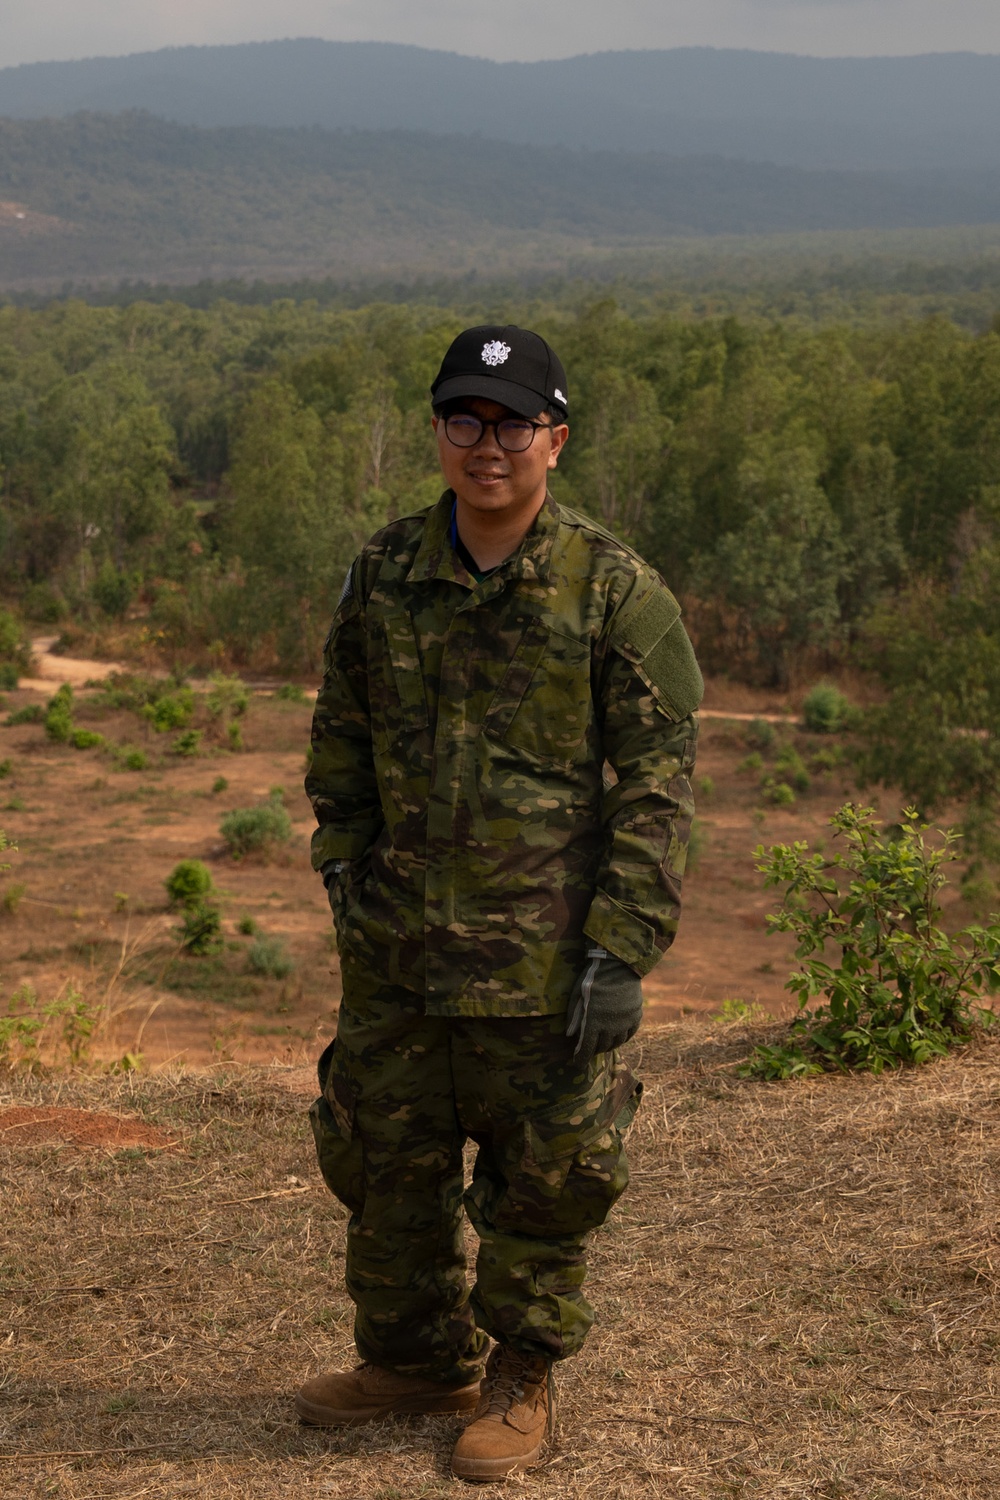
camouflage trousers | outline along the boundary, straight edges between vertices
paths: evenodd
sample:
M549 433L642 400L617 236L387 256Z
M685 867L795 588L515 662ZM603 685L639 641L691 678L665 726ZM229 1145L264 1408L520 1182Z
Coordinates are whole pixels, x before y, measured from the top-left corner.
M562 1017L485 1019L426 1017L419 995L383 981L347 958L337 1034L319 1062L321 1095L310 1112L321 1170L330 1189L349 1210L345 1281L356 1307L355 1340L362 1358L398 1371L451 1382L470 1377L481 1363L486 1333L529 1354L561 1359L578 1351L594 1319L583 1293L586 1236L604 1221L629 1180L622 1139L634 1116L641 1089L616 1053L600 1054L586 1065L571 1059ZM462 1206L480 1240L473 1288L467 1285ZM468 1138L478 1147L471 1182L464 1186L463 1147Z

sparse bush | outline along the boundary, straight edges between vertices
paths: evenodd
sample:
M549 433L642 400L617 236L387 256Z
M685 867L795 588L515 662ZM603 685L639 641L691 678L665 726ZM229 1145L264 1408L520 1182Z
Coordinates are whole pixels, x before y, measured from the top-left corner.
M808 771L799 753L793 745L787 744L781 750L775 762L776 773L782 776L793 788L798 793L804 794L810 790L811 780Z
M16 914L27 892L27 885L23 882L12 882L4 891L0 903L7 914L12 916Z
M12 774L14 767L13 759L6 758L0 762L0 779L4 779L8 777Z
M761 718L754 718L747 727L744 736L745 742L753 749L760 751L767 751L773 746L776 736L774 727L768 720Z
M834 685L822 682L812 689L805 699L803 705L803 720L807 729L815 733L836 733L845 727L849 709L848 700Z
M686 857L686 870L692 872L697 869L709 843L708 834L701 819L695 817L692 821Z
M759 752L754 751L742 759L736 767L737 773L752 774L762 772L764 765L763 758Z
M297 704L304 704L308 702L308 697L304 690L299 684L291 683L285 683L277 689L274 696L279 701Z
M234 858L241 858L249 854L266 854L291 837L292 825L288 812L278 802L269 801L256 807L236 809L225 815L220 824L220 833Z
M211 873L203 862L196 859L186 859L178 862L164 883L171 904L177 906L190 907L204 901L213 891L213 883Z
M698 796L705 800L709 800L714 796L715 790L715 784L712 777L706 775L700 777L697 782L696 788Z
M713 1020L729 1025L744 1024L750 1025L769 1021L773 1019L768 1011L756 1001L748 1002L738 998L725 998L722 1003L720 1012L713 1016Z
M92 585L91 592L96 603L103 613L110 618L122 619L126 614L134 593L134 585L132 579L123 571L115 567L110 559L106 559Z
M44 715L44 728L48 738L58 743L65 743L70 741L73 731L72 715L73 699L73 690L69 683L61 685L47 706Z
M148 769L149 763L149 758L145 751L140 748L123 745L116 748L114 756L117 765L122 769L139 772Z
M1000 924L967 927L952 937L939 928L939 893L946 881L941 866L957 858L955 834L944 832L941 844L932 848L915 811L906 810L900 829L882 829L871 809L846 804L829 820L847 849L834 855L810 854L806 842L756 849L757 866L767 886L784 888L781 910L767 919L770 929L794 934L802 966L785 985L798 997L800 1012L783 1044L757 1048L744 1071L767 1078L784 1078L832 1069L860 1069L874 1072L943 1055L993 1017L979 1002L1000 989ZM826 944L840 948L840 963L826 962ZM826 1002L810 1011L811 1002L822 994Z
M237 929L240 934L244 936L256 936L259 932L259 926L255 919L249 913L244 913L239 919L237 925Z
M0 688L11 691L17 687L20 676L27 674L30 665L31 655L30 643L14 616L7 609L0 608L0 669L7 668L0 680Z
M70 741L76 749L83 750L94 748L102 748L105 744L105 737L98 732L85 729L72 729L70 736Z
M247 965L251 972L264 977L279 979L287 978L294 970L294 963L280 939L261 936L254 941L247 951Z
M195 757L199 754L202 736L201 731L194 729L189 729L178 736L171 746L171 753L177 756L187 758Z
M218 795L226 791L229 785L227 777L219 775L214 781L211 789L212 795Z
M21 674L17 666L9 662L0 662L0 691L15 691L19 684Z
M810 755L809 764L811 770L816 773L831 772L843 766L847 760L842 745L836 744L816 751Z
M788 808L794 806L796 802L796 796L792 787L785 782L780 782L771 777L766 777L761 785L761 790L764 800L773 806Z
M232 721L227 725L227 739L230 751L239 752L244 749L244 740L241 726L238 722Z
M9 727L14 727L25 724L42 723L46 716L46 710L41 704L28 704L19 709L12 712L8 717L6 722Z
M171 693L165 693L143 707L142 713L157 734L184 728L189 724L193 716L195 706L193 693L190 688L182 687Z
M211 686L206 698L206 706L209 713L215 719L231 720L241 717L247 712L250 704L250 691L239 676L230 676L220 673L214 673L210 679Z
M181 932L183 946L190 953L197 956L205 956L219 950L223 945L221 917L219 910L215 905L199 900L185 907L182 921Z

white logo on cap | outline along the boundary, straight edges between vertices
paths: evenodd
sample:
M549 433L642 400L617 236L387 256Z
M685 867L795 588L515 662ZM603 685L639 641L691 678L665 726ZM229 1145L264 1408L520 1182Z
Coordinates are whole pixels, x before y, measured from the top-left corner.
M489 366L496 366L505 363L511 352L511 347L505 343L496 340L485 343L482 353L482 360Z
M562 405L567 406L568 404L567 399L559 388L554 388L554 396Z

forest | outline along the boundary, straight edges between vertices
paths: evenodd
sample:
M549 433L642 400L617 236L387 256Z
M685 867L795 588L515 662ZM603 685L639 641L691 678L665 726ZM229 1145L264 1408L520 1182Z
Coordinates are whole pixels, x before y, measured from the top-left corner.
M793 690L845 669L868 674L871 704L857 719L859 774L899 787L925 813L959 806L977 859L997 859L1000 788L1000 320L974 331L941 316L808 324L804 320L626 311L614 298L593 293L575 303L506 306L502 315L537 328L559 350L570 375L571 439L552 485L556 499L593 516L649 557L679 595L706 671ZM124 654L185 672L221 669L314 679L329 618L354 549L386 519L433 503L440 490L429 419L428 388L447 341L463 326L499 312L404 301L344 308L288 299L261 306L220 300L200 308L169 300L100 307L69 299L38 307L0 306L0 584L8 625L0 653L16 664L19 632L62 634L65 647Z

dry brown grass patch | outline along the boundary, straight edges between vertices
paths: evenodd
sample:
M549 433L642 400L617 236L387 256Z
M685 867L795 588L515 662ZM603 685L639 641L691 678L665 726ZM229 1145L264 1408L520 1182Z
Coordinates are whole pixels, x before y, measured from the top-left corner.
M543 1466L479 1496L595 1497L821 1497L993 1499L1000 1418L996 1189L1000 1046L992 1041L935 1066L886 1078L826 1077L788 1085L736 1080L729 1065L747 1050L748 1033L700 1026L651 1028L632 1050L648 1090L630 1145L634 1183L615 1218L593 1241L591 1293L600 1319L583 1355L559 1369L560 1436ZM22 1500L51 1495L87 1500L150 1496L253 1500L314 1495L356 1500L413 1500L470 1494L447 1473L456 1423L441 1418L388 1423L337 1435L298 1427L289 1400L306 1374L351 1360L351 1309L342 1287L344 1213L318 1183L301 1097L282 1085L280 1072L233 1070L207 1075L5 1081L0 1105L93 1108L134 1116L183 1143L172 1152L10 1146L0 1241L0 1286L7 1311L0 1377L0 1493Z

